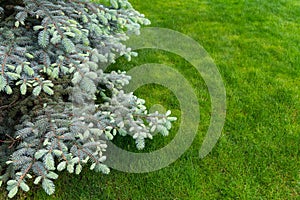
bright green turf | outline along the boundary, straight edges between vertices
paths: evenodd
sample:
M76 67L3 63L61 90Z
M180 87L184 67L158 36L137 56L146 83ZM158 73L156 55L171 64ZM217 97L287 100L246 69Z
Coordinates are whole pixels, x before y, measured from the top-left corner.
M203 81L192 67L181 58L172 54L153 50L141 50L139 57L128 63L121 59L112 69L128 70L132 67L145 63L164 63L177 69L186 77L197 91L201 113L201 122L197 137L191 147L181 158L171 165L159 171L145 174L132 174L124 173L113 170L110 175L97 174L86 170L79 176L64 173L64 177L56 182L57 190L54 196L48 197L41 189L25 195L30 199L118 199L122 200L159 199L300 199L300 82L300 3L296 0L215 0L208 1L191 0L130 0L136 9L145 14L152 22L152 26L172 29L184 33L199 42L208 52L214 60L223 78L227 93L227 114L225 126L221 138L211 153L201 161L198 156L198 151L209 123L210 104L207 90ZM155 85L150 85L137 91L138 96L146 99L148 105L159 104L171 109L176 116L180 117L179 104L172 94L167 90ZM166 145L172 138L176 132L179 123L177 121L171 136L167 138L157 137L152 141L147 143L147 150L152 150ZM117 144L123 143L123 148L133 150L132 144L125 139L118 139Z

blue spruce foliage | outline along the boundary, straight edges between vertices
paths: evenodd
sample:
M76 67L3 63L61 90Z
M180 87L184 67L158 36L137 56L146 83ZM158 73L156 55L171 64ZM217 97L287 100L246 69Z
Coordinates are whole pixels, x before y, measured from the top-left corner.
M112 0L97 4L87 0L26 0L6 1L0 0L0 154L0 185L6 186L10 198L14 197L19 190L29 191L28 182L32 180L33 184L41 184L46 193L50 195L54 193L55 189L54 180L58 178L58 171L66 170L71 173L79 174L84 165L89 165L90 169L98 172L109 173L109 168L103 164L106 158L105 152L107 147L106 142L119 135L123 136L128 135L135 139L137 148L142 149L147 138L152 139L152 135L157 132L167 135L170 128L170 121L176 120L166 114L148 114L143 100L130 93L126 93L121 89L130 82L130 77L124 72L104 72L101 67L113 62L117 55L124 55L129 58L136 54L122 43L128 38L128 33L138 34L141 25L146 25L150 23L144 16L134 9L127 0Z

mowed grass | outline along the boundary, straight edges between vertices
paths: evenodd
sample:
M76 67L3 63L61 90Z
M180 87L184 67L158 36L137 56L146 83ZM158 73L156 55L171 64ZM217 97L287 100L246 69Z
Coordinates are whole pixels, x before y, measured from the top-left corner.
M163 199L300 199L300 44L300 3L296 0L240 0L213 0L209 1L191 0L153 0L149 1L131 0L135 8L146 15L152 22L152 26L172 29L190 36L206 49L215 62L223 78L227 94L227 113L225 125L221 137L211 153L203 159L199 159L199 150L208 127L210 118L210 99L205 83L193 67L177 55L157 50L139 50L139 57L135 58L129 63L122 59L109 69L128 70L136 66L147 63L161 63L173 67L189 80L194 89L199 100L201 119L197 136L192 145L178 160L167 167L155 172L140 174L132 174L112 170L109 175L96 174L87 169L80 175L71 175L63 173L60 180L56 181L57 190L53 196L47 196L42 189L32 189L30 193L19 195L19 199L118 199L122 200ZM141 88L135 93L140 97L145 99L150 109L152 105L159 104L166 109L170 109L179 119L169 137L156 136L152 141L147 141L147 148L141 152L158 149L168 144L175 135L180 123L180 111L179 104L173 93L166 88L152 84ZM115 143L125 149L135 151L134 142L120 137Z

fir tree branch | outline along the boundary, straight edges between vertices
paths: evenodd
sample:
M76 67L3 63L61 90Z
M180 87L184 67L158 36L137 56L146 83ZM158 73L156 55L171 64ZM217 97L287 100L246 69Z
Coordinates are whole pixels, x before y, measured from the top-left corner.
M23 180L30 170L31 169L34 162L34 160L33 160L23 173L18 180L18 186L20 186L21 182L22 180L23 182Z

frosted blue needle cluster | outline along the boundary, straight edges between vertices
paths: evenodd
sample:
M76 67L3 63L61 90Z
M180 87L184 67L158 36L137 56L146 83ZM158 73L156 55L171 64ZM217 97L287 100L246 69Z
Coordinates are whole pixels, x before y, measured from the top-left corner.
M131 136L135 141L138 149L144 148L145 139L151 139L154 134L159 133L168 135L172 122L177 119L170 116L170 111L164 114L154 113L149 113L144 105L144 101L133 94L124 92L123 87L129 83L130 77L124 72L105 72L104 66L114 62L117 56L124 55L129 61L136 53L123 44L130 34L139 34L140 26L150 24L149 20L133 8L127 0L116 0L93 2L86 0L23 0L6 1L0 0L0 155L0 186L6 185L8 192L8 197L13 198L20 189L26 192L30 190L28 183L41 184L46 193L50 195L54 193L55 189L54 180L59 177L58 171L66 170L71 173L80 174L84 165L88 165L90 169L107 174L110 170L104 163L106 156L107 142L117 136Z

